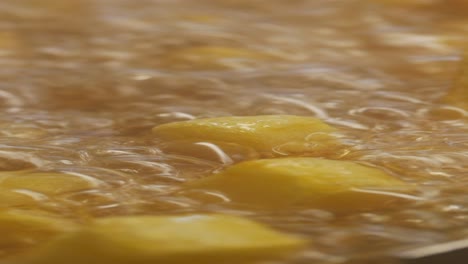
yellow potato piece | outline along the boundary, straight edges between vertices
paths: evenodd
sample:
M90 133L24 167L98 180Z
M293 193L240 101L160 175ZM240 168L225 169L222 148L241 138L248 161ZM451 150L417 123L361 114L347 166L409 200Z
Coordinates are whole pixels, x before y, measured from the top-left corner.
M285 115L266 115L262 116L238 116L200 119L164 124L153 128L153 133L164 140L183 140L217 142L228 142L250 147L255 149L260 152L269 153L275 152L289 154L302 153L321 155L328 152L333 152L338 144L335 137L330 134L335 131L335 129L316 118L299 116Z
M452 88L445 97L444 100L446 103L468 110L468 52L467 52L463 61L461 67L459 75Z
M0 189L13 190L22 190L35 192L47 195L55 195L63 193L88 189L98 186L98 181L88 177L82 177L74 175L59 173L33 172L28 171L20 171L16 172L0 172Z
M224 215L190 215L186 216L142 216L105 218L97 220L93 223L77 232L59 237L46 246L35 252L28 258L18 263L31 264L135 264L152 264L156 263L173 264L198 263L196 264L241 263L255 259L273 257L278 257L305 244L304 240L272 230L260 224L239 217Z
M73 231L77 226L72 222L57 217L36 212L15 210L0 210L0 248L7 251L11 249L16 252L16 251L36 245L44 241L49 240L55 236L64 232Z
M307 205L332 210L344 210L371 209L377 206L382 206L395 199L393 193L407 189L407 184L377 169L365 166L349 161L340 161L315 158L282 158L280 159L266 159L243 162L228 168L224 171L187 184L188 189L208 190L222 193L233 202L253 206L268 207L272 208L299 205Z
M37 201L31 196L20 192L16 192L13 190L8 189L0 188L0 208L10 207L33 204Z

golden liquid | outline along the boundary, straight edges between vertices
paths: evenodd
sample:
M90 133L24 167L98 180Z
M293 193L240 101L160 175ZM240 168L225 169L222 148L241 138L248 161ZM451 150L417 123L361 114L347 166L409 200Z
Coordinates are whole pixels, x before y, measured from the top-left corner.
M151 214L155 215L200 212L222 212L248 217L287 232L303 235L313 241L310 250L291 257L289 263L362 263L367 259L379 263L399 249L462 238L468 236L468 112L442 101L458 74L463 45L468 28L461 1L447 1L443 3L409 4L402 1L286 1L90 0L44 1L22 0L1 0L0 5L0 78L0 169L6 171L29 169L77 173L102 180L105 184L93 190L58 195L42 202L39 208L68 218L84 220L103 216ZM333 158L353 160L378 167L405 181L419 185L416 199L396 209L338 215L331 212L306 207L274 212L232 205L209 193L186 196L173 194L182 183L218 171L233 162L258 158L259 154L247 146L220 145L223 155L195 142L162 142L151 134L151 128L159 124L201 117L265 114L308 115L318 117L341 130L348 147ZM204 61L207 47L215 50L217 55ZM16 249L0 249L0 256L10 256ZM223 56L240 56L248 59L222 59Z

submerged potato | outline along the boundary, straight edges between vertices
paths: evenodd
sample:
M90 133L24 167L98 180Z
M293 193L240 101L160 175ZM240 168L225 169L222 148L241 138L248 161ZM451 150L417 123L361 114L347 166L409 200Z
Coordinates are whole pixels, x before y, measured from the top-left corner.
M55 195L63 193L82 190L92 188L96 186L96 182L90 179L68 174L58 173L37 172L25 171L17 171L13 172L0 172L0 196L5 190L20 192L29 192L47 195Z
M15 210L0 210L0 248L5 249L13 248L16 250L30 247L47 240L51 239L55 236L64 232L72 231L76 228L75 224L66 220L53 216L42 214L35 212Z
M266 115L262 116L238 116L200 119L164 124L153 128L153 133L165 140L184 140L218 142L228 142L251 147L260 152L272 153L275 148L277 152L296 153L303 153L321 155L328 152L333 152L338 144L336 140L331 134L335 129L316 118L299 116L285 115Z
M18 192L17 191L4 188L0 188L0 208L18 206L34 204L37 200L33 197L24 193Z
M148 216L116 217L99 219L90 225L76 232L62 236L35 252L29 258L18 263L27 264L129 264L178 263L182 264L191 263L203 264L234 263L245 263L250 260L281 255L288 251L302 246L305 242L301 239L272 230L262 225L243 218L225 215L190 215L186 216Z
M282 158L280 159L266 159L243 162L228 168L224 171L187 184L188 190L199 189L220 192L236 203L248 204L249 206L272 207L270 208L298 205L309 205L331 210L345 210L370 209L376 206L382 206L395 199L383 193L407 189L406 183L392 177L380 170L348 161L339 161L314 158Z

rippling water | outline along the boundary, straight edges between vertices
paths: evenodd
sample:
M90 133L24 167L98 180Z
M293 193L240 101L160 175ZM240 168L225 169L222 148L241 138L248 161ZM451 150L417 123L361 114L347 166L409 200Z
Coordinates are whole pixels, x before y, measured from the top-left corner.
M463 35L468 25L455 16L449 17L437 8L405 7L381 4L377 1L282 1L86 0L52 1L2 0L0 6L0 103L3 113L0 117L0 169L6 171L28 169L66 172L97 182L95 190L66 194L43 202L44 209L75 217L140 214L163 214L185 212L227 212L246 216L286 231L305 235L314 242L309 251L292 259L289 263L309 263L314 260L324 263L352 263L387 256L402 247L428 244L462 237L468 235L468 115L466 110L439 102L454 81L462 53L444 39ZM272 212L230 207L218 194L199 194L212 203L174 194L180 183L209 174L235 162L260 157L252 148L238 145L215 145L197 142L163 142L151 135L151 128L159 124L202 117L262 114L287 114L316 116L339 129L348 147L334 157L353 160L379 167L406 181L419 184L418 199L396 210L339 215L327 211L304 208L278 212ZM222 54L239 53L247 59L202 58L207 46Z

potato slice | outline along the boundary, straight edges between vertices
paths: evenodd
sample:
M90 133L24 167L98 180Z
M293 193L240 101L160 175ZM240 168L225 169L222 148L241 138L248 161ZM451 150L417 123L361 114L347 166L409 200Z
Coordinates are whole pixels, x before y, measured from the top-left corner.
M266 159L243 162L228 168L222 172L187 184L187 189L200 189L220 192L236 203L272 208L299 205L313 206L331 210L346 210L371 209L376 206L380 207L395 199L391 192L397 192L408 188L407 184L377 169L365 166L349 161L340 161L315 158L283 158L279 159Z
M77 232L60 237L31 255L28 259L19 263L36 264L83 264L148 264L153 263L176 264L195 263L199 264L236 263L245 263L250 260L281 255L305 244L304 240L272 230L262 225L243 218L225 215L189 215L187 216L149 216L115 217L99 219L90 225Z
M91 178L59 173L34 172L28 171L17 171L13 172L0 172L0 188L10 190L23 190L41 193L47 195L55 195L63 193L88 189L98 186L98 181Z
M48 240L61 233L71 231L76 229L76 224L67 220L53 216L31 211L11 210L0 210L0 248L6 251L12 250L16 252L16 251L33 246L42 242Z
M251 147L260 152L267 153L271 153L275 150L288 154L297 153L304 153L322 155L327 152L333 152L338 143L335 138L330 134L336 130L318 119L310 117L286 115L266 115L262 116L238 116L200 119L164 124L153 128L153 133L165 140L183 140L217 142L228 142Z
M0 208L10 207L35 204L36 200L31 196L20 192L16 192L13 190L8 189L0 188Z
M461 65L461 69L459 75L459 76L455 82L454 86L452 88L444 98L444 102L464 109L468 111L468 52L466 52L464 60Z

